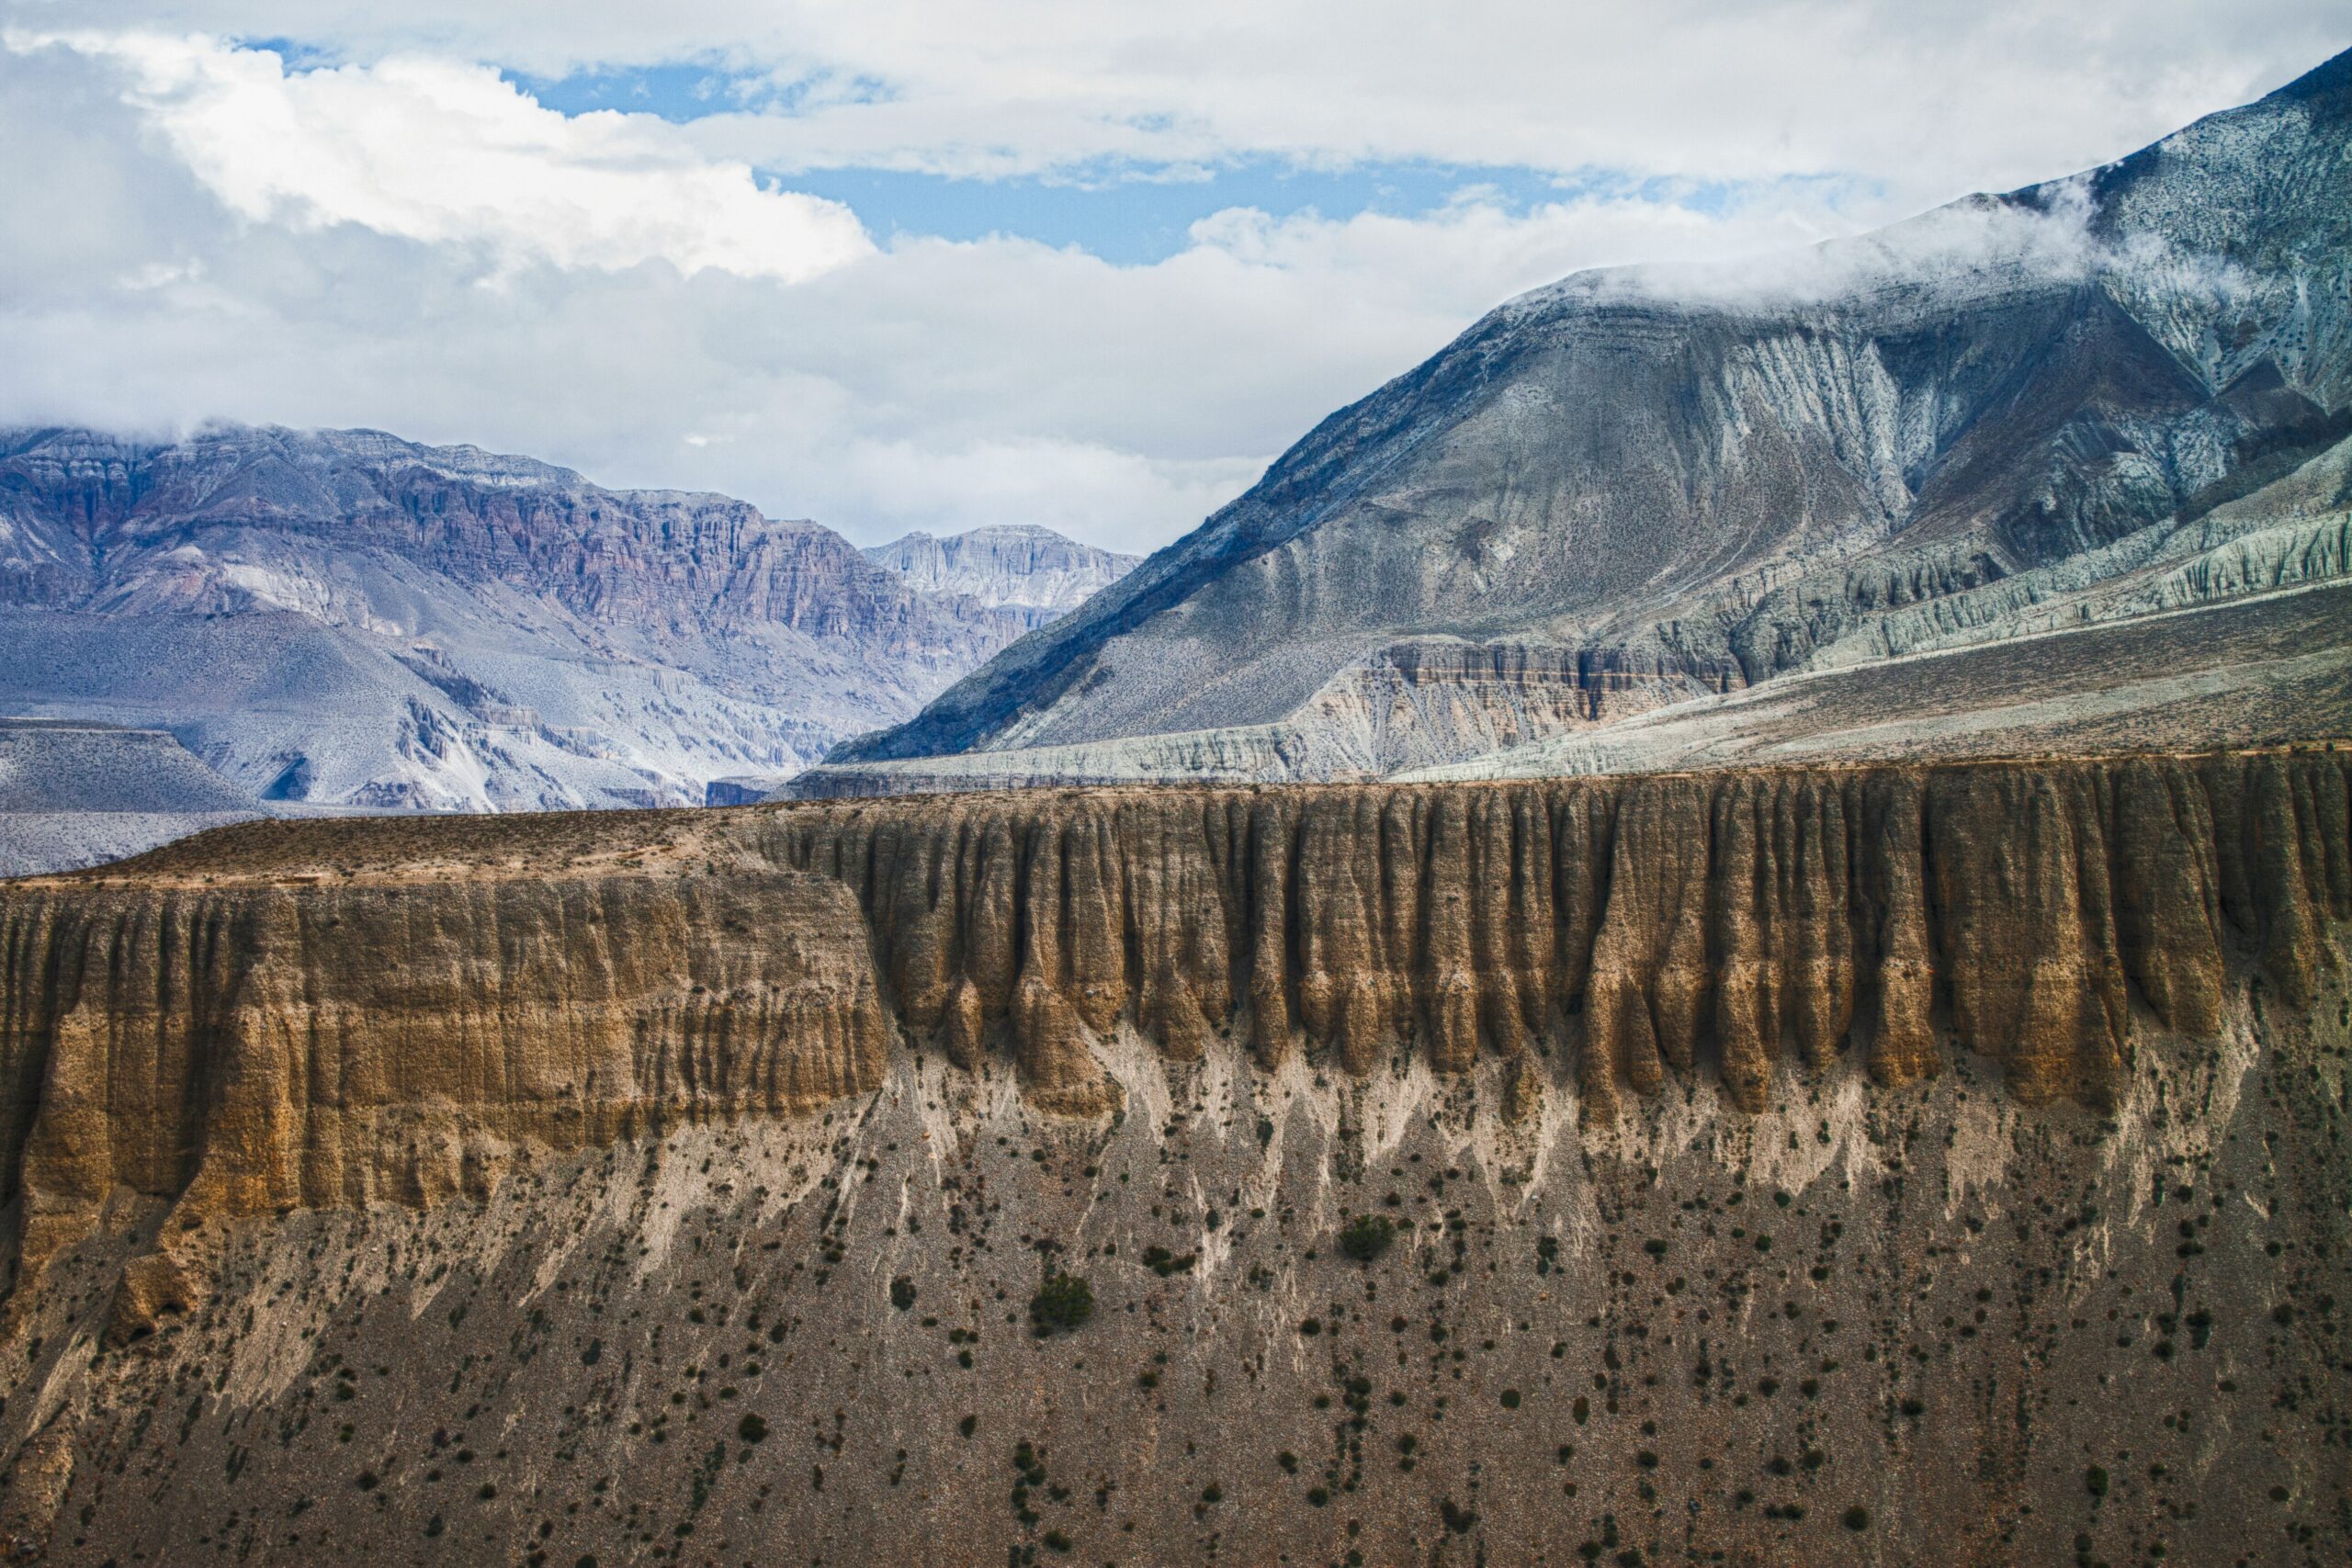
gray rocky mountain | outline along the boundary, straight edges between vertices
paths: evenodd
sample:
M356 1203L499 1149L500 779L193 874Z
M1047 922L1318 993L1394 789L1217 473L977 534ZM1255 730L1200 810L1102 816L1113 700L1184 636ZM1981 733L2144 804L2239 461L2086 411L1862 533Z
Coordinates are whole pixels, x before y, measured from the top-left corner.
M267 800L378 809L492 809L701 803L708 780L729 775L788 776L842 737L896 720L1034 624L1025 612L913 585L814 523L771 520L745 502L709 493L605 491L566 468L465 447L426 447L379 433L220 427L166 445L67 429L0 432L0 712L165 728L232 784Z
M1430 361L1318 425L1251 491L1061 622L1006 650L899 728L849 743L795 787L810 794L1061 778L1337 778L1451 765L1803 675L2309 590L2345 574L2352 389L2352 53L2253 105L2207 118L2111 165L2004 196L1973 197L1874 234L1736 270L1634 268L1581 274L1502 305ZM2207 640L2176 626L2170 643L2193 668Z
M0 718L0 877L77 867L117 859L198 830L264 815L261 802L204 765L167 733L74 722Z
M1084 545L1039 525L1010 525L978 528L942 538L919 531L863 552L868 560L900 575L916 587L936 592L967 594L990 606L1010 608L1029 617L1032 626L1048 625L1132 570L1143 558Z

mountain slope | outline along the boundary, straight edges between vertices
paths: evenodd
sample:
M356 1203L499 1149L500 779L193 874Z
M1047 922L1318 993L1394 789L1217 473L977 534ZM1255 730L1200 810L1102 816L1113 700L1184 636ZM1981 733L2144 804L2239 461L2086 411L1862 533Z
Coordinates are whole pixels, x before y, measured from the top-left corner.
M1143 558L1108 551L1079 543L1035 525L980 527L941 539L919 531L862 552L870 562L896 572L914 585L930 592L967 594L989 605L1012 608L1028 616L1033 626L1049 624L1133 569Z
M166 733L62 721L0 720L0 878L81 866L117 859L198 830L262 815L261 802L204 766Z
M166 728L228 777L267 797L377 808L503 808L700 802L706 781L728 773L788 774L842 738L898 718L1032 625L1023 613L911 585L816 524L767 519L748 503L708 493L605 491L560 468L466 447L425 447L381 434L220 427L164 446L66 429L0 433L0 710Z
M1979 197L1775 265L1585 273L1505 304L1427 363L1317 426L1256 488L1063 621L1006 651L899 728L839 748L831 761L858 763L1054 747L1099 777L1144 752L1182 756L1254 744L1272 776L1336 777L1433 764L1886 651L1931 605L2021 581L2067 592L2170 553L2223 502L2322 457L2352 430L2352 53L2254 105L2209 118L2111 166L2000 197ZM1498 716L1488 688L1510 671L1514 705Z

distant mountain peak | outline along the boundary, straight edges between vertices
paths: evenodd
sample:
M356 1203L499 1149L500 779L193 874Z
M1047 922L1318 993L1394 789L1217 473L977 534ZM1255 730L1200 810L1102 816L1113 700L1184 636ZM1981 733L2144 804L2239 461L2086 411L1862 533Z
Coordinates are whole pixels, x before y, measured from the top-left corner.
M1007 607L1032 616L1032 625L1047 625L1129 571L1141 558L1081 544L1042 525L1028 524L988 525L942 537L919 530L864 552L867 559L931 592L970 595L986 604Z
M1035 623L1033 615L911 583L814 523L771 520L744 501L706 492L605 490L570 469L469 445L425 446L378 430L313 430L212 423L174 442L67 428L0 430L0 710L167 728L235 784L277 802L444 809L699 803L711 778L789 775L842 737L893 720Z
M1212 760L1247 776L1332 778L1437 765L1934 639L2035 624L2034 599L2106 592L2085 616L2142 604L2136 573L2179 569L2197 583L2167 592L2226 596L2267 575L2192 559L2256 547L2213 536L2199 501L2259 466L2315 459L2352 400L2352 52L2255 104L2206 118L2116 163L2007 194L1973 197L1871 234L1729 265L1619 268L1578 274L1503 303L1426 362L1318 423L1239 499L1057 624L1011 647L901 727L843 746L832 759L854 766L969 756L962 774L1026 778L1145 776ZM2279 541L2299 560L2334 561L2331 546ZM2257 370L2277 387L2258 397L2226 392Z

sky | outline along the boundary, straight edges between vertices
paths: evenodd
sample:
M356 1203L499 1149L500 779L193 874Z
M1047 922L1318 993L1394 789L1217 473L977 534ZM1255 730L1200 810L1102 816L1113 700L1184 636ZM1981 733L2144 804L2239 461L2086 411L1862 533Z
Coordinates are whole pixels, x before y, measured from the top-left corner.
M2195 118L2261 96L2352 42L2339 9L2301 0L2036 1L1655 0L1650 4L1238 0L0 0L0 424L78 423L164 437L214 420L370 428L545 457L606 484L718 490L873 544L908 531L1035 522L1115 549L1153 549L1186 533L1326 414L1404 372L1512 294L1592 265L1757 260L1894 220L1975 190L2002 190L2110 161Z

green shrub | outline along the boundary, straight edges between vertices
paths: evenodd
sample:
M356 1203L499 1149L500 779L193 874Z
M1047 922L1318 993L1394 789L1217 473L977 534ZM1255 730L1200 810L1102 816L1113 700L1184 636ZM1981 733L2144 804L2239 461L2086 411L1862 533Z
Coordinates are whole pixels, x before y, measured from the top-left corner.
M1057 1331L1073 1331L1091 1316L1095 1305L1089 1283L1081 1277L1065 1272L1048 1275L1030 1304L1030 1315L1040 1337Z
M739 1422L738 1430L740 1438L746 1444L755 1444L763 1441L768 1431L767 1424L759 1415L747 1412Z
M1390 1247L1395 1238L1395 1225L1385 1216L1363 1215L1353 1220L1340 1231L1338 1240L1339 1248L1342 1255L1358 1262L1368 1263L1377 1258Z
M890 1286L890 1299L894 1307L902 1312L910 1310L917 1299L916 1289L910 1278L900 1276L892 1280Z

